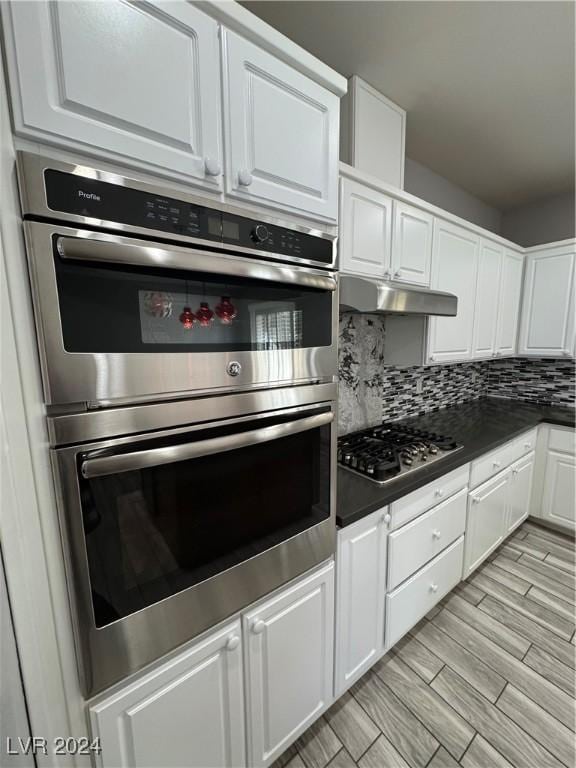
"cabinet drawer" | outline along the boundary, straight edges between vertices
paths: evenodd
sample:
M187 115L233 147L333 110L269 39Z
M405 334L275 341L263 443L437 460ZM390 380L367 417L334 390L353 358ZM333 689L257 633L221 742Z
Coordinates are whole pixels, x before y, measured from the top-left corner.
M470 487L474 488L497 474L512 464L512 463L528 453L535 448L536 441L537 429L535 428L529 431L472 462L470 476Z
M387 619L386 636L386 648L390 648L408 631L444 596L461 580L463 555L463 536L459 539L427 565L385 598Z
M469 466L468 464L449 473L405 496L390 505L391 523L391 530L395 530L406 523L430 509L442 501L468 485L469 473Z
M467 489L466 487L425 514L417 518L389 535L389 554L388 589L392 590L464 533L466 523Z
M569 428L565 429L561 428L550 427L548 445L549 449L573 455L576 453L575 434L574 430Z

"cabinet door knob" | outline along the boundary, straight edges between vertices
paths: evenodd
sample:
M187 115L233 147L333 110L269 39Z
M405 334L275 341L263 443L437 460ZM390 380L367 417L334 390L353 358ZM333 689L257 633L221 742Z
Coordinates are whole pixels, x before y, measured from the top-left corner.
M435 496L438 497L443 497L444 495L444 490L443 488L439 488L435 490Z
M251 630L252 629L253 634L260 634L264 631L266 626L264 621L260 620L255 620L252 624Z
M435 360L436 356L434 354L430 354L429 357L429 358L431 361Z
M433 582L430 586L430 590L434 593L436 593L438 590L438 585L434 583Z
M523 444L525 449L530 449L532 446L533 445L529 442L527 442Z
M253 181L252 174L247 170L243 169L238 172L238 181L239 185L247 187L251 185Z
M518 469L514 469L513 468L512 473L514 476L518 475L519 471Z
M390 513L386 513L383 518L383 522L387 525L389 525L391 521L391 517Z
M501 467L501 461L493 461L493 466L494 468L498 468Z
M437 529L432 532L432 534L433 538L437 540L441 538L441 532Z
M205 171L206 175L211 176L216 176L220 175L221 171L220 165L215 159L210 157L205 157Z
M400 276L401 274L401 270L399 269L394 272L394 277L396 278Z
M240 637L237 635L233 635L228 638L228 640L226 644L226 648L229 652L234 650L239 646L240 642Z
M480 499L479 497L472 497L472 503L475 504L479 504L481 500Z

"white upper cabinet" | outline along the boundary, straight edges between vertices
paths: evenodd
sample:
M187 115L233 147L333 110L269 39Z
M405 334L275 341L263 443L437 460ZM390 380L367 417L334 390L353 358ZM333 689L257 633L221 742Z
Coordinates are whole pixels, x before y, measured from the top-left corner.
M431 288L455 294L458 298L457 316L453 317L431 317L429 323L428 362L435 362L472 359L476 282L478 261L479 239L477 235L461 227L436 218L434 228Z
M576 252L573 244L565 248L559 247L527 254L524 286L524 297L518 354L523 356L556 357L574 355L574 265Z
M244 624L247 648L246 669L249 733L248 764L253 768L270 764L314 721L331 702L333 691L334 587L334 563L330 564L292 587L286 589L244 616Z
M384 651L384 615L386 584L387 535L390 516L386 508L375 512L338 532L337 568L335 695L339 696L373 664Z
M430 273L432 249L433 221L432 215L415 207L399 201L394 201L394 212L392 258L391 268L393 280L426 286L430 285Z
M154 671L90 707L90 717L94 736L100 737L102 754L96 758L97 765L106 767L130 765L134 768L182 768L238 768L245 765L244 710L241 629L240 622L236 621L221 629Z
M223 33L224 63L224 98L227 193L251 203L288 209L298 214L328 221L337 220L338 193L339 97L254 44L225 29Z
M190 3L151 1L137 4L123 0L107 0L103 2L24 2L3 3L11 90L16 133L27 138L101 156L217 190L222 184L219 47L217 23Z
M516 253L505 249L502 256L502 263L500 277L500 287L498 299L498 310L495 354L500 357L514 355L516 351L521 299L524 258L522 254Z
M480 244L475 302L473 358L480 358L492 357L495 351L499 305L499 293L498 289L500 278L503 254L503 248L489 241L483 240Z
M406 112L355 74L349 79L348 90L342 101L341 159L363 172L371 175L401 190L404 184Z
M381 278L390 277L390 270L392 231L392 198L368 186L343 176L341 180L341 207L339 253L339 267L342 272Z

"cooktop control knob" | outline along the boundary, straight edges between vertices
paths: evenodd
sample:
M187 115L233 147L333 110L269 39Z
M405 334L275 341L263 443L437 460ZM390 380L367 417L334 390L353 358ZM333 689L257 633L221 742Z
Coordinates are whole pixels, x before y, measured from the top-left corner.
M254 242L258 243L262 243L268 239L269 233L267 227L263 224L258 224L251 233L251 237Z

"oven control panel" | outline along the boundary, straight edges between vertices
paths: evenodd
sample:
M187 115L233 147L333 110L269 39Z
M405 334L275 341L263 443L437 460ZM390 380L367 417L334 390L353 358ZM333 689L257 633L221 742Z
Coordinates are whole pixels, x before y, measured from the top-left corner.
M92 224L106 228L106 223L116 223L233 245L322 263L329 265L333 263L333 242L328 239L240 216L181 200L94 179L84 176L51 169L44 171L47 206L53 211L83 216L94 220Z

